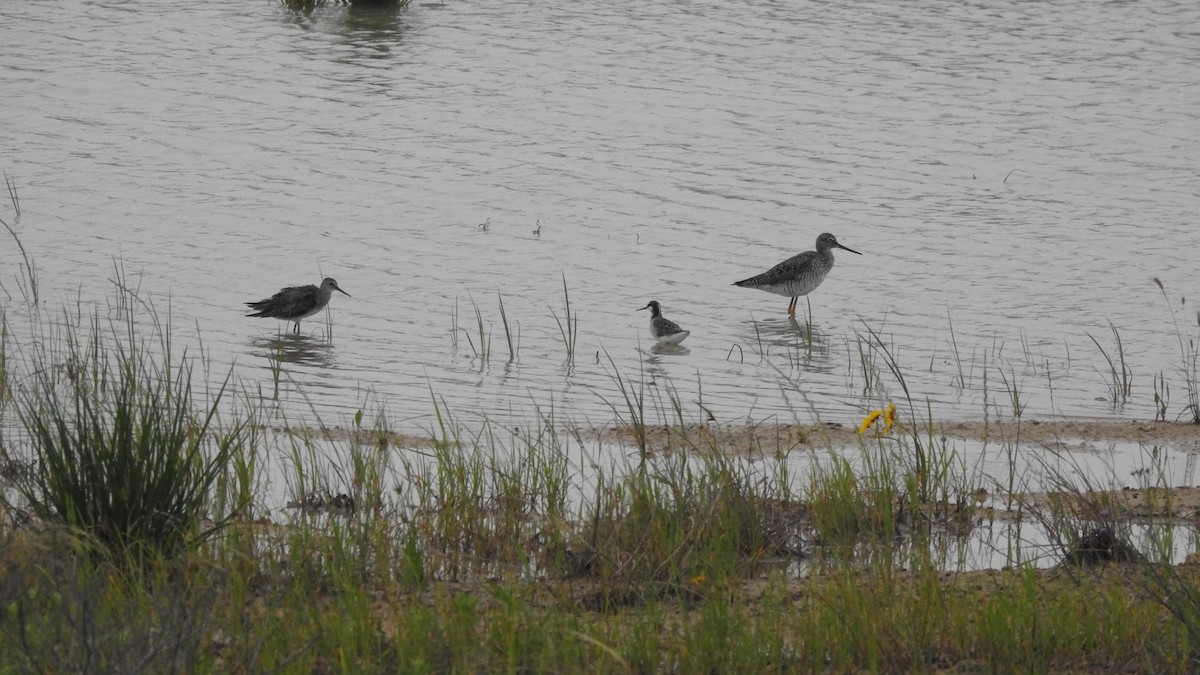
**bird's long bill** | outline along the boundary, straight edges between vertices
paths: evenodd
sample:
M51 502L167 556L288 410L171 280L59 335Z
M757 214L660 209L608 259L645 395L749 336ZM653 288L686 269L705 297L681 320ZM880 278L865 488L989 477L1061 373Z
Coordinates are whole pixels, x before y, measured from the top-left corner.
M341 292L349 297L353 297L348 293L346 292L339 287L334 290Z
M839 248L849 251L849 252L861 255L861 253L855 250L845 246L838 243L837 246Z
M652 305L648 304L647 305L639 309L638 311L644 310L650 308L651 306Z

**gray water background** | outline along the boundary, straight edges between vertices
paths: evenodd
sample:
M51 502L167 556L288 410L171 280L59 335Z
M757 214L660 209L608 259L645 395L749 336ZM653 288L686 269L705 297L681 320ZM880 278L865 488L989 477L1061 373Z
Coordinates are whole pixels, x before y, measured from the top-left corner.
M878 387L867 389L858 345L874 330L898 360L917 405L941 421L1012 415L1005 390L1019 388L1027 417L1153 417L1153 377L1163 373L1172 386L1171 419L1186 401L1176 326L1194 336L1200 245L1200 4L1174 1L681 2L645 0L584 4L530 0L421 2L397 13L331 7L305 15L266 0L27 2L0 7L0 166L17 187L23 211L15 231L39 270L41 314L108 303L116 267L173 322L173 340L202 347L214 371L270 390L272 358L285 358L279 415L345 425L357 409L378 405L396 430L420 433L432 425L434 395L466 422L523 420L549 407L570 423L605 426L623 405L615 374L658 392L672 385L688 419L762 423L822 420L856 425L866 411L904 396L877 353ZM862 254L840 253L828 280L812 296L812 331L786 320L784 298L730 285L811 246L825 230ZM305 320L301 339L280 339L281 323L244 317L244 302L332 275L353 297L336 296L330 315ZM7 233L0 233L0 303L19 343L35 312L18 282L22 257ZM692 334L677 353L652 350L642 306L652 298ZM1119 331L1134 387L1123 407L1109 400L1107 365L1089 334L1115 355L1110 321ZM579 324L573 363L563 341L564 280ZM497 295L519 344L510 362ZM490 358L480 358L475 306L490 337Z

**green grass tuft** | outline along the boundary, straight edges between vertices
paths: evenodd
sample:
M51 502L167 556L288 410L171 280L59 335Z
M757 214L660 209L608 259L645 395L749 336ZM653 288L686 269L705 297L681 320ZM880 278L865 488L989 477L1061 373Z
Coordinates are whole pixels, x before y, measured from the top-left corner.
M136 334L132 312L124 324L106 326L94 319L83 337L66 327L60 356L38 351L30 369L32 374L15 395L19 418L31 438L33 469L15 483L34 515L82 530L113 552L140 557L177 553L196 532L215 485L241 439L241 426L219 433L213 424L224 389L223 384L207 409L198 411L193 403L192 374L186 355L175 362L168 347L159 352ZM169 342L169 334L161 334L163 346Z

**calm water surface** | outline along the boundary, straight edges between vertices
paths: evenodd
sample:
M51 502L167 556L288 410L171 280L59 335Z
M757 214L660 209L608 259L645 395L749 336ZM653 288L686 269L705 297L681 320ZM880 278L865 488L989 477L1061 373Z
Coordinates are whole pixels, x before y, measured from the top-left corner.
M940 420L1012 413L1005 388L1018 387L1028 416L1153 416L1153 376L1170 379L1172 418L1185 401L1173 315L1196 336L1193 298L1199 300L1200 6L1193 2L721 2L626 1L584 5L534 0L429 2L392 15L336 9L298 16L266 0L60 2L29 0L0 8L0 166L16 184L24 211L15 230L39 269L43 312L110 299L115 260L161 311L169 306L177 340L202 346L217 372L234 363L239 380L269 386L272 353L284 356L283 415L340 425L365 404L381 406L396 429L418 432L431 424L431 391L464 419L520 420L550 407L572 422L605 425L623 405L615 374L663 393L672 386L688 419L725 422L821 419L849 423L904 392L877 353L878 377L866 377L859 347L874 330L900 362L910 392ZM811 297L812 331L784 315L787 299L730 285L807 248L825 230L864 255L839 254L832 274ZM281 338L282 323L244 318L244 302L331 275L354 297L335 297L331 316L306 320L301 338ZM31 306L18 284L20 254L0 232L0 303L19 341ZM651 350L642 306L652 298L693 334L677 352ZM1108 402L1107 365L1089 334L1114 356L1116 325L1133 377L1132 398L1122 409ZM572 365L559 327L565 318L564 278L579 332ZM511 361L498 301L502 299L517 354ZM490 357L482 358L476 310L490 339Z

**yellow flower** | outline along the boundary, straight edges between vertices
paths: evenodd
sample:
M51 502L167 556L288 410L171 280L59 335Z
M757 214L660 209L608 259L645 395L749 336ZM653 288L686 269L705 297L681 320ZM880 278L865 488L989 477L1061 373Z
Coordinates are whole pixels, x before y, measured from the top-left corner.
M692 585L697 587L703 584L706 580L705 574L699 574L689 580Z
M886 408L877 410L872 410L863 420L858 430L859 435L865 433L882 417L884 429L881 433L888 434L896 423L896 410L894 404L889 404Z
M858 433L861 434L865 433L879 418L883 414L881 410L872 410L864 419L859 428Z

